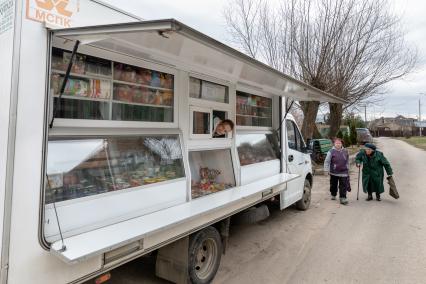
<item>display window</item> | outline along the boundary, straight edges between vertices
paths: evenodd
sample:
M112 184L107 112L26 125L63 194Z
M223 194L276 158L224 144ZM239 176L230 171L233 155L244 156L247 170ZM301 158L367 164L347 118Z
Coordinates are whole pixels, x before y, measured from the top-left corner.
M237 91L236 106L236 121L237 125L241 126L262 127L272 127L272 99L268 98Z
M223 85L218 84L196 78L190 77L190 97L200 99L207 100L215 102L224 103L229 103L229 96L228 87Z
M272 134L262 133L264 134L238 134L236 137L236 142L237 148L240 164L242 166L269 161L271 160L280 159L273 147L272 140Z
M68 138L55 139L48 142L47 169L47 180L45 194L46 203L52 203L115 191L126 189L135 189L142 186L180 178L185 176L181 148L178 135L157 135L153 136L123 137L108 137L72 139Z
M52 53L51 88L54 99L55 106L59 104L59 109L54 113L60 118L136 121L153 122L173 122L174 92L174 75L157 71L80 54L77 54L61 100L58 104L58 98L67 66L70 59L71 53L54 47Z
M230 149L226 149L222 150L190 151L189 153L189 160L191 172L191 195L193 199L203 196L222 191L223 190L235 187L235 179L232 162Z

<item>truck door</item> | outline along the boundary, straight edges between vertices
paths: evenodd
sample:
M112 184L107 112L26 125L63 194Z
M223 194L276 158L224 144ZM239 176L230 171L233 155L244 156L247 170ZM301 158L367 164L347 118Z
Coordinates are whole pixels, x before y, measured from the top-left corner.
M300 175L296 180L290 181L287 185L287 189L284 194L280 197L285 200L281 200L281 209L285 208L289 206L302 198L303 193L304 181L306 175L305 171L306 171L305 163L307 158L306 158L304 153L302 152L304 147L304 142L300 133L297 126L294 121L290 120L286 120L286 134L287 148L284 157L287 163L287 172Z

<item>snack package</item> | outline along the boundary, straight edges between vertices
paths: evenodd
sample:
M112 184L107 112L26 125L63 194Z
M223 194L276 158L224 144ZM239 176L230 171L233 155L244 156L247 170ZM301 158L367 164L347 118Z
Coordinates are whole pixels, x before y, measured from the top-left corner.
M91 80L91 97L96 98L105 99L109 99L110 97L110 85L109 81L103 80Z
M86 97L89 96L90 92L90 86L88 81L71 78L69 78L67 83L65 89L64 93L67 95L76 96Z
M159 72L153 71L150 73L152 74L151 77L152 75L151 83L150 85L154 87L160 87L161 85L160 75Z
M138 83L146 85L151 85L152 75L150 70L146 69L140 69L138 73L139 73L138 82Z

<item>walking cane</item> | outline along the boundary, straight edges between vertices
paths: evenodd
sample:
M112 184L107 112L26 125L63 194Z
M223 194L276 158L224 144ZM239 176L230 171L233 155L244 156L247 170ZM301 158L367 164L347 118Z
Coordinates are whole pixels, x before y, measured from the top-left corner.
M357 200L359 200L359 194L360 180L360 172L361 166L359 166L358 169L359 169L358 172L358 183L357 196Z

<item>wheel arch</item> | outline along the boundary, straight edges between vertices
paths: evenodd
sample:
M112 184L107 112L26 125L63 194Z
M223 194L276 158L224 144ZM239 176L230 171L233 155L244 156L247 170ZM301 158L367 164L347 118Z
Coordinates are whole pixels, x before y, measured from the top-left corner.
M313 184L313 177L312 173L308 173L305 178L305 180L308 180L312 188Z

